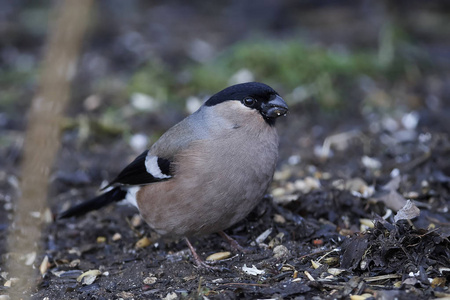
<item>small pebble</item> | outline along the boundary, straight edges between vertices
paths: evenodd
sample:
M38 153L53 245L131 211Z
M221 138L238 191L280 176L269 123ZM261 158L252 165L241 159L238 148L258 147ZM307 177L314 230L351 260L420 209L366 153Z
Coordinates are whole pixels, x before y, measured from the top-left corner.
M278 214L274 214L274 218L273 219L275 223L283 224L286 223L286 220L282 215Z
M165 300L173 300L178 299L178 295L174 292L170 292L172 293L169 293L166 295L167 296L161 299Z
M83 103L83 106L85 110L90 111L97 109L101 104L101 98L97 95L93 94L95 95L91 95L86 98Z
M153 276L148 276L150 277L146 277L143 281L143 283L147 285L151 285L155 283L156 283L157 279L157 277Z
M130 292L123 291L115 295L119 298L126 299L130 299L134 298L134 294Z
M278 259L286 257L289 255L289 250L283 245L277 245L273 250L274 258Z

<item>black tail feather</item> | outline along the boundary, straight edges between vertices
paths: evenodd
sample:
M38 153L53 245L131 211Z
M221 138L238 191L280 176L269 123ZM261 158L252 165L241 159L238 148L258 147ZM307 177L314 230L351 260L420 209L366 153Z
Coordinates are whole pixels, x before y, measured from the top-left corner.
M79 216L85 214L90 211L99 209L102 207L112 203L120 201L124 199L127 193L127 191L120 188L121 187L117 187L113 189L92 199L86 201L67 210L63 212L58 215L58 219L68 218L74 216Z

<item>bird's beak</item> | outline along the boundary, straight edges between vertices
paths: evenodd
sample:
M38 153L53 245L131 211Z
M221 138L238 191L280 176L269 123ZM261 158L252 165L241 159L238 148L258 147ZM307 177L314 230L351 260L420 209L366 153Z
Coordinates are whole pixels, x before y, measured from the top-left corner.
M275 118L286 115L288 111L288 107L286 103L280 96L276 95L274 99L272 99L268 102L263 104L262 109L262 111L265 117L270 118Z

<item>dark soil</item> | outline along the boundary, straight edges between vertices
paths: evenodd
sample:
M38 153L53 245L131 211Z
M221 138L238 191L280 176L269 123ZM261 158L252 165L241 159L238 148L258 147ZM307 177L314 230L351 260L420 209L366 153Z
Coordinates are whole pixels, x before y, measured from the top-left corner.
M382 166L376 174L361 165L361 155L366 154L363 143L354 140L346 151L336 151L334 156L323 162L305 154L305 160L294 166L282 161L280 169L290 174L288 178L275 180L274 187L286 187L285 183L309 176L320 178L321 186L307 193L295 191L293 201L282 204L268 196L245 220L225 231L243 245L253 248L252 254L233 253L231 258L215 263L226 270L213 272L195 269L184 241L167 242L156 240L147 225L141 222L133 225L131 219L136 217L136 210L127 206L112 206L77 219L59 220L49 225L46 230L47 241L44 248L50 262L50 269L39 282L34 299L48 298L53 299L69 298L98 299L131 298L140 299L165 297L172 292L179 296L218 298L243 298L252 299L261 297L286 298L319 296L323 298L345 298L352 294L368 293L377 298L421 299L434 297L448 288L450 260L450 217L448 211L450 199L450 181L449 164L450 140L445 132L427 128L432 137L424 143L414 140L405 145L400 143L393 147L386 147L380 140L382 134L364 133L371 145L370 153L377 153ZM393 217L381 218L388 209L382 201L383 186L389 182L392 161L406 155L408 159L394 165L399 169L406 169L396 190L402 195L414 195L414 203L420 208L421 214L411 222L404 219L394 224ZM78 173L67 170L64 176L56 176L54 184L60 191L67 191L55 198L56 209L93 195L96 189L84 182L72 187L79 179ZM339 179L348 180L359 177L374 186L376 193L367 199L355 195L355 191L341 190L332 183ZM194 244L201 256L205 257L216 252L229 250L229 246L217 234L197 239ZM95 156L76 154L69 149L74 145L65 145L64 150L73 154L81 165L107 165L110 158L106 146ZM75 279L85 271L98 269L102 273L92 285L82 285ZM360 233L361 218L376 219L375 227ZM255 276L243 272L243 265L254 266L266 273ZM144 248L137 248L136 244L142 237L149 237L154 244ZM267 229L273 230L258 246L254 240ZM281 133L289 127L289 119L299 117L291 113L280 126ZM298 153L305 153L312 152L313 148L304 148ZM412 163L425 154L430 153L419 163ZM333 268L342 270L338 275L331 275ZM397 275L390 277L375 280L379 275ZM122 237L114 242L113 236L118 233ZM319 262L320 266L315 269L311 261ZM425 129L419 126L417 133ZM320 122L320 116L314 119Z

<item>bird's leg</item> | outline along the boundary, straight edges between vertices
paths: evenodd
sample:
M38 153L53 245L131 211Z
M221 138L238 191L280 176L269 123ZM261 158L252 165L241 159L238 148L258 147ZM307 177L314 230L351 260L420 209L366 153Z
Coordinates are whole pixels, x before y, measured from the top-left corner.
M234 249L232 250L238 251L242 253L249 253L253 252L249 249L240 245L237 241L228 235L223 231L219 231L218 234L228 242L230 243L230 246Z
M212 270L216 270L223 271L224 269L224 268L212 266L207 264L207 263L200 258L200 257L196 252L194 248L188 239L188 238L185 237L184 239L189 248L192 255L194 261L197 267L203 269Z

